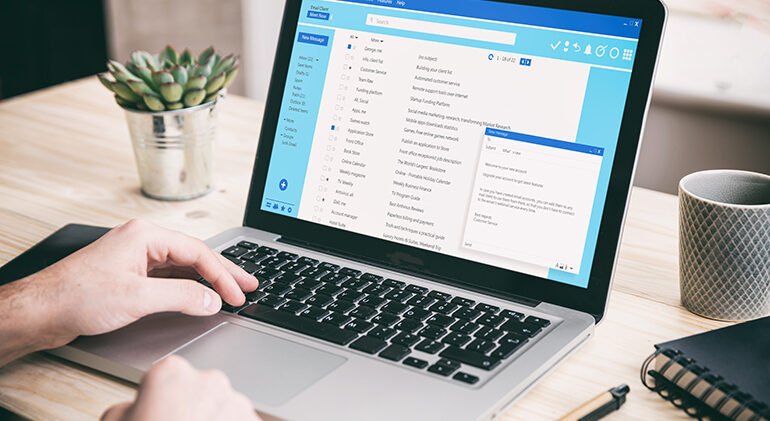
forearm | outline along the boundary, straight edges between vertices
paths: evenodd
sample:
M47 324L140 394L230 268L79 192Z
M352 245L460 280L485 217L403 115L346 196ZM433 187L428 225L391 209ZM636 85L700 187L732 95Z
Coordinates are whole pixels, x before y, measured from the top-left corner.
M55 303L50 298L56 291L51 291L47 279L48 275L45 271L0 287L0 367L27 354L44 349L48 349L63 345L69 340L66 336L56 332L54 327L55 319Z

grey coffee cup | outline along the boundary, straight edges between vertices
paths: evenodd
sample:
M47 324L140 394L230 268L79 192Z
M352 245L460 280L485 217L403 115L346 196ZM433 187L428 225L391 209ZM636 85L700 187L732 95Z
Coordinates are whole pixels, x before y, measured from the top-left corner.
M710 170L698 172L686 176L679 182L679 232L680 288L682 304L693 313L713 319L734 321L754 319L770 314L770 175L734 170Z

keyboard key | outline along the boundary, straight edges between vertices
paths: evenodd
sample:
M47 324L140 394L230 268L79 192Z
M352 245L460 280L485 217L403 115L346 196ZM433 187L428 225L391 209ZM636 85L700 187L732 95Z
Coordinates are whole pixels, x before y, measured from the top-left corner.
M439 356L478 368L486 370L491 370L501 363L500 359L490 357L477 352L475 352L468 350L464 350L457 347L450 346L441 352Z
M325 324L331 325L336 327L340 327L352 320L352 318L338 313L332 312L320 321Z
M438 302L430 307L430 310L434 312L444 314L449 314L460 307L456 304L445 302Z
M391 341L392 343L399 344L407 347L411 347L420 341L420 337L416 335L407 332L403 332L394 337Z
M259 247L258 245L252 242L246 241L242 241L237 244L238 247L246 248L245 249L253 250Z
M337 273L329 273L319 278L320 280L327 283L337 285L341 285L350 278L346 275Z
M500 315L509 319L517 320L521 320L525 315L522 313L516 311L510 310L501 310Z
M280 284L273 284L263 289L263 291L271 294L278 295L282 295L290 291L291 287L286 285Z
M276 257L272 257L272 258L267 259L260 262L260 265L271 268L278 269L283 265L287 263L288 261L284 259Z
M453 303L466 307L471 307L476 303L474 302L476 301L461 297L455 297L450 301Z
M286 298L301 301L305 300L313 295L311 291L301 288L295 288L283 296Z
M309 306L298 301L289 300L278 308L279 310L287 312L296 315L308 307Z
M491 341L495 341L504 335L505 333L501 330L496 329L488 327L485 327L476 332L474 336L477 338Z
M286 285L291 286L297 283L303 279L302 277L295 274L289 273L285 273L273 279L275 283L277 283Z
M533 324L544 328L548 326L552 323L548 320L540 318L533 316L528 316L523 322Z
M365 294L351 289L345 289L341 294L336 297L337 299L349 301L355 303L359 301L365 297Z
M499 311L499 307L482 303L480 303L475 306L476 309L493 314L495 314Z
M364 352L370 354L374 354L382 350L387 346L387 342L384 340L379 338L368 336L362 336L352 343L350 344L350 348Z
M358 303L361 305L365 305L376 309L388 302L383 298L378 297L375 295L368 294Z
M480 325L475 323L464 320L461 319L454 323L450 328L452 331L466 334L470 334L479 329Z
M282 270L286 272L295 273L295 274L305 270L310 267L309 265L298 262L294 262L288 264L281 267L281 271Z
M260 306L266 306L274 309L278 307L287 301L285 298L270 294L258 302Z
M472 338L468 335L462 333L456 332L452 332L447 335L443 338L442 342L449 345L460 347L471 341Z
M305 264L305 265L309 266L313 266L317 265L319 261L318 260L303 256L298 259L297 258L297 263Z
M368 334L369 336L376 337L381 339L386 340L392 337L397 334L396 330L388 327L382 326L375 326Z
M407 301L407 304L424 309L435 303L437 301L435 298L424 296L418 296L413 297Z
M314 291L324 285L323 283L317 280L307 278L303 278L293 286L296 288L301 288L309 290Z
M427 293L428 292L428 288L423 287L412 284L410 284L405 287L405 291L408 291L418 295L423 295Z
M383 285L374 284L364 288L363 292L364 292L368 294L380 297L392 290L392 288L383 286Z
M438 327L432 326L428 326L417 333L421 336L429 339L436 340L447 334L447 330Z
M413 333L424 326L421 322L416 320L410 319L403 319L393 327L401 331Z
M412 357L407 357L403 362L403 364L409 366L421 369L425 368L429 364L427 361Z
M331 312L316 306L309 306L299 314L301 316L306 317L317 321L321 320Z
M540 326L535 325L514 320L510 320L499 327L501 328L499 329L513 333L516 333L523 336L531 338L538 334L542 329Z
M518 346L528 342L528 339L525 337L515 333L509 333L502 338L499 342L501 345L508 344Z
M388 299L395 302L403 303L414 295L413 293L403 290L394 290L384 295L384 298Z
M240 265L242 262L239 258L225 255L224 257L232 262L237 265Z
M290 261L294 260L298 258L297 254L285 251L280 251L276 256L285 260Z
M262 266L254 263L250 261L242 261L239 265L244 271L250 274L253 274L259 271L262 267Z
M338 328L331 325L317 322L308 318L301 317L297 317L285 312L277 311L258 303L245 308L240 314L247 317L276 326L340 345L346 345L355 339L358 335L354 332Z
M356 305L351 302L342 300L336 300L327 306L327 310L334 311L340 313L345 313L353 309Z
M403 317L407 319L414 319L412 320L422 321L428 318L431 314L431 312L420 308L414 308L414 307L403 313Z
M399 317L392 314L386 313L381 313L374 317L371 321L379 325L389 327L397 323L400 319Z
M354 277L354 278L359 276L362 272L359 270L354 269L346 267L342 267L338 272L339 273L347 276Z
M457 380L471 385L477 383L479 380L479 378L470 374L462 372L457 372L452 378L455 380Z
M414 349L430 354L434 354L441 350L445 346L441 342L435 341L429 339L425 339L419 343Z
M232 246L222 251L222 254L226 256L236 257L237 258L249 252L249 249L241 247L236 246Z
M261 281L266 280L272 280L280 276L283 272L279 270L272 268L264 267L254 274L255 277Z
M327 270L315 267L310 267L298 273L301 275L310 278L320 279L320 278L328 273L328 271Z
M474 341L467 345L466 350L478 353L483 354L491 350L495 345L495 343L491 341L482 339L475 339Z
M362 290L370 284L369 281L353 278L354 279L349 279L342 283L341 286L353 290L358 291ZM347 275L342 275L345 276Z
M319 264L318 267L328 271L331 272L336 272L340 267L339 265L327 262L322 262L324 263Z
M399 315L405 311L410 307L406 305L396 302L391 302L387 304L382 308L383 313L384 312Z
M321 307L324 307L332 302L333 302L333 297L323 294L316 294L305 300L306 303Z
M245 293L246 299L247 301L252 302L256 302L263 298L267 295L267 293L257 290L258 291L254 291Z
M352 310L349 314L350 316L362 319L367 320L376 314L378 314L376 310L370 307L366 306L359 306Z
M437 291L429 291L428 296L436 299L440 301L448 301L451 297L451 295L449 294Z
M438 364L445 365L451 368L458 369L462 366L461 365L460 363L446 358L442 358L435 364Z
M520 345L507 344L503 344L498 347L490 353L490 357L500 359L505 359L509 357L518 349Z
M359 277L362 279L370 282L379 283L383 280L383 277L381 276L370 273L365 273Z
M244 304L240 306L233 306L223 301L221 309L224 311L232 313L237 313L250 304L247 302Z
M259 252L265 254L273 255L277 253L278 251L277 249L265 246L261 246L257 248L257 252Z
M428 324L440 327L446 327L452 324L456 320L448 316L440 314L435 314L428 318L426 322Z
M480 310L469 308L461 308L454 313L453 312L453 317L464 319L470 321L474 320L483 314Z
M436 363L428 368L428 371L442 376L448 376L458 369L454 368L444 365Z
M343 292L344 290L343 288L330 284L326 284L316 290L316 293L319 293L331 296L333 297Z
M393 344L389 346L378 355L381 357L393 361L399 361L411 353L411 350L407 347L396 344Z
M354 331L360 333L364 333L375 326L373 323L364 320L358 319L354 319L345 325L345 329Z
M407 283L400 281L399 281L392 279L387 279L382 282L383 286L387 286L396 289L401 289L405 287Z
M487 326L495 328L503 324L506 320L505 318L497 315L486 313L479 318L476 322Z

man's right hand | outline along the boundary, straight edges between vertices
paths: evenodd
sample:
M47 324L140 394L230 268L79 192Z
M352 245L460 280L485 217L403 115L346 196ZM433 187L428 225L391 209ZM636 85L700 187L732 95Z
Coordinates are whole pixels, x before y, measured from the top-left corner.
M102 417L102 421L167 420L203 421L214 420L259 420L249 400L243 395L233 390L226 376L221 371L199 371L190 366L182 357L170 356L155 364L143 378L135 401L116 405L107 410Z

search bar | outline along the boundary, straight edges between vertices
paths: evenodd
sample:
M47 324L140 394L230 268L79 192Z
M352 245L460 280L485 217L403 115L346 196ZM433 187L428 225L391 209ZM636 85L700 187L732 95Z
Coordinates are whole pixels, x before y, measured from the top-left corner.
M447 24L372 14L367 14L367 25L415 32L432 34L490 42L514 45L516 40L516 33L490 30L478 28Z

